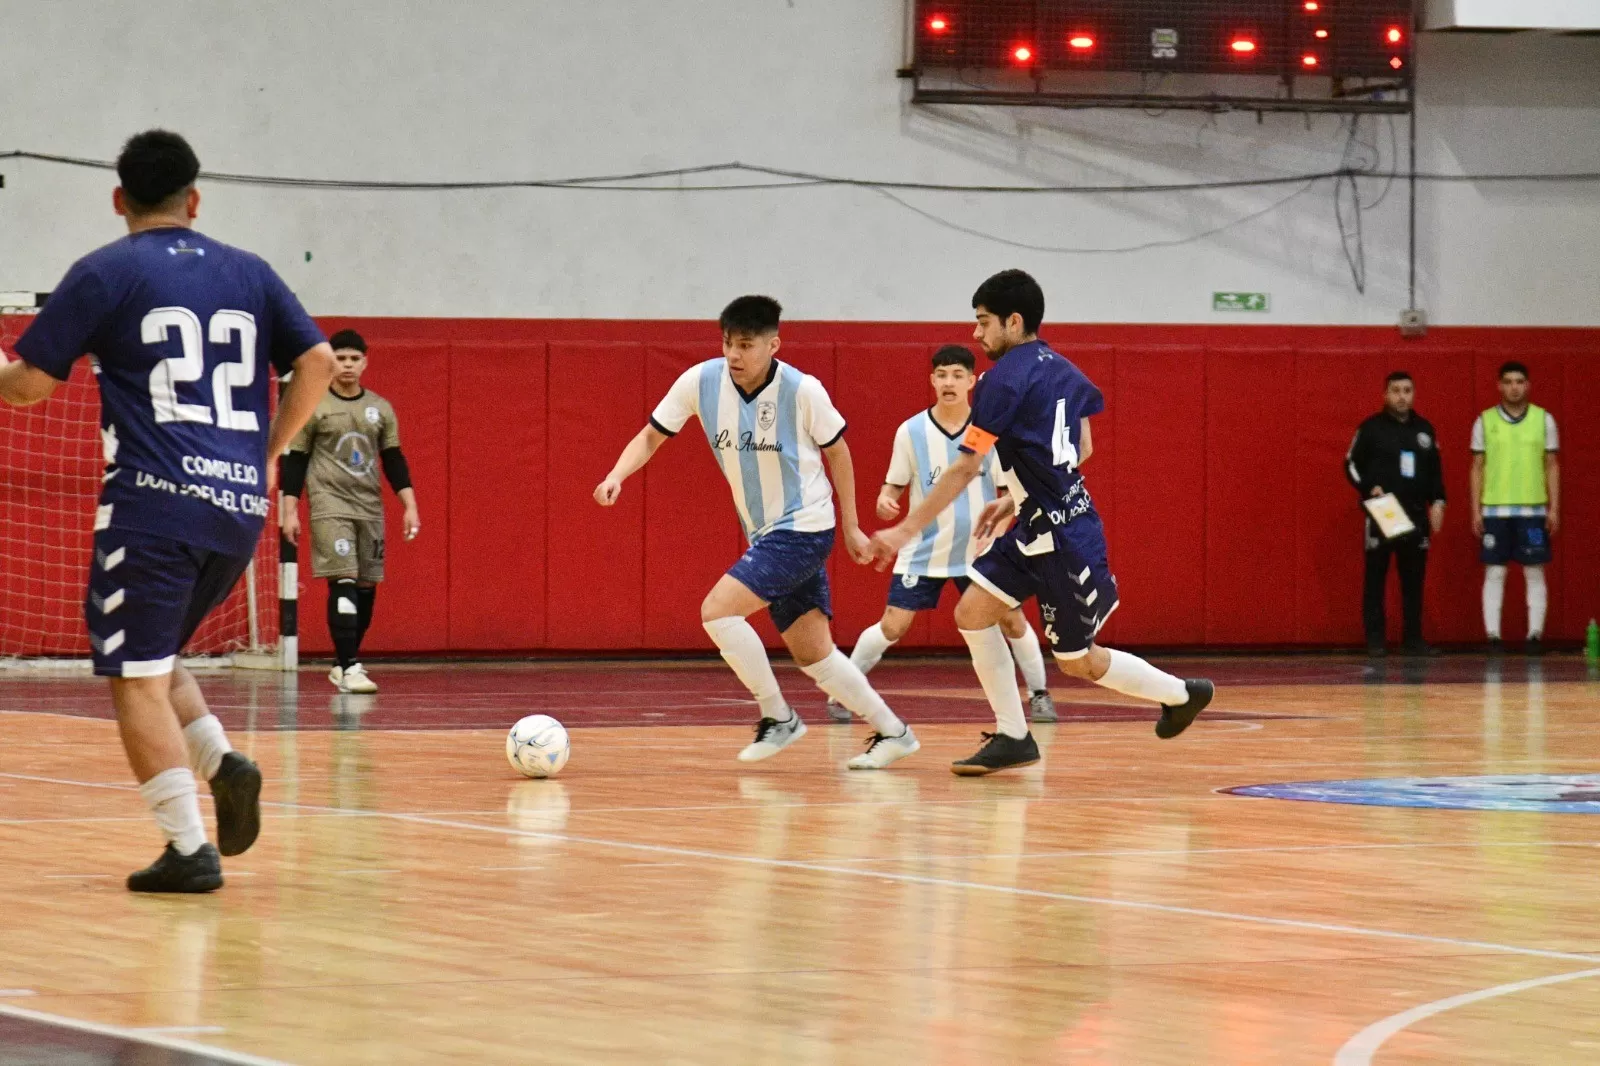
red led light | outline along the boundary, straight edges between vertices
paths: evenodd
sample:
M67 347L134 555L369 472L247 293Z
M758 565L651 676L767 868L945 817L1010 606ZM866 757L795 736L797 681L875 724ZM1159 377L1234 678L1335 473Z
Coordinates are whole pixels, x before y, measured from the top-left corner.
M1390 65L1393 69L1398 70L1402 68L1404 64L1402 59L1397 56L1391 58Z
M1076 34L1068 39L1068 43L1071 48L1075 50L1082 51L1092 50L1095 45L1095 41L1093 37L1086 34Z
M1314 36L1319 39L1327 39L1329 36L1329 31L1325 29L1318 29L1314 32Z
M1307 54L1302 56L1302 65L1309 68L1318 66L1319 61L1317 56L1311 54Z
M1320 10L1320 5L1317 0L1307 0L1304 4L1304 9L1309 12L1314 12Z
M936 33L944 33L949 27L949 22L943 15L933 15L928 22L928 27L931 32Z
M1387 29L1386 38L1389 43L1396 44L1401 42L1403 38L1403 34L1400 28L1394 27Z
M1032 59L1033 54L1031 48L1025 45L1016 47L1012 53L1013 58L1020 63L1025 63Z
M1230 47L1234 52L1244 54L1253 53L1257 48L1256 42L1250 39L1244 38L1239 38L1232 41Z

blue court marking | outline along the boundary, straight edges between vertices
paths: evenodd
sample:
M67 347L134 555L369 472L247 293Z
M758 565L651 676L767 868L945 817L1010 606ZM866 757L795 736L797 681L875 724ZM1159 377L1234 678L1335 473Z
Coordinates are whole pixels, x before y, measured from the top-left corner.
M1566 775L1524 774L1462 777L1404 778L1294 782L1243 786L1219 790L1234 795L1311 802L1395 807L1581 814L1600 814L1600 775Z

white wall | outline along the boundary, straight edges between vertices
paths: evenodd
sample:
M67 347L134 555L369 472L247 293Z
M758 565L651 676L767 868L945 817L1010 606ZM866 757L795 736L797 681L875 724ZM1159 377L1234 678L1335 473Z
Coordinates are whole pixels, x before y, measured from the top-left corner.
M559 177L738 161L851 176L967 183L1139 183L1286 174L1337 167L1345 139L1338 119L982 109L912 110L904 101L901 0L440 0L279 0L275 3L56 0L8 5L0 30L0 147L111 159L128 133L159 123L187 134L210 170L296 176L432 180ZM799 318L944 320L964 317L974 284L993 269L1023 265L1045 281L1054 320L1208 322L1213 289L1270 290L1274 322L1391 323L1406 300L1405 188L1364 216L1367 294L1356 293L1341 251L1330 186L1322 183L1261 218L1180 246L1098 255L1028 251L946 229L868 189L826 188L710 193L564 191L346 192L264 189L212 183L204 187L203 228L268 256L316 313L536 317L709 317L739 291L770 290ZM1421 202L1423 302L1437 323L1600 325L1600 186L1481 186L1428 187ZM1430 36L1421 44L1423 165L1445 171L1600 169L1600 40ZM1296 190L1283 187L1208 194L1039 197L908 193L906 203L996 238L1058 247L1113 248L1180 240L1256 213ZM50 287L75 256L119 232L107 205L112 174L0 161L0 288ZM1366 120L1388 165L1388 120Z

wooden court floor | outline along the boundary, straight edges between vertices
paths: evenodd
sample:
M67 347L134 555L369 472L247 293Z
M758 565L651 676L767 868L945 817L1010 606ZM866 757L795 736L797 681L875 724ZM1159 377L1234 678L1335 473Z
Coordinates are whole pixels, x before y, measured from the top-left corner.
M1216 661L1216 709L1176 742L1156 741L1146 712L1110 692L1060 682L1063 722L1035 730L1047 757L1040 767L979 780L953 777L946 766L975 748L986 705L962 662L884 664L873 678L922 735L923 752L884 773L842 770L866 730L825 724L819 700L792 670L781 677L813 728L797 748L761 765L735 763L751 710L718 666L377 667L378 697L336 697L320 674L202 678L235 742L264 767L269 805L261 843L225 866L228 886L209 898L146 898L126 894L121 879L160 850L121 757L100 685L89 678L0 676L0 1063L372 1063L931 1064L1600 1063L1600 817L1578 812L1600 807L1600 680L1576 658L1494 664L1453 658L1416 667L1309 658ZM1562 774L1577 780L1564 813L1332 804L1232 794L1220 790L1270 782ZM503 729L536 710L573 725L572 763L558 780L521 781L503 761Z

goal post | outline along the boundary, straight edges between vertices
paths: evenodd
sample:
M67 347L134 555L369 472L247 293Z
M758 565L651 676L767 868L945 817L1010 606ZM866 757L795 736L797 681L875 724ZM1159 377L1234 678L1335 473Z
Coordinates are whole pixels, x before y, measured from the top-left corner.
M25 409L0 405L0 667L88 665L90 651L82 604L93 547L93 518L106 467L100 428L100 400L90 360L84 359L48 402ZM249 570L227 600L208 617L185 650L186 662L264 669L285 669L279 637L279 555L275 508ZM0 351L10 361L15 343L48 294L0 290Z

